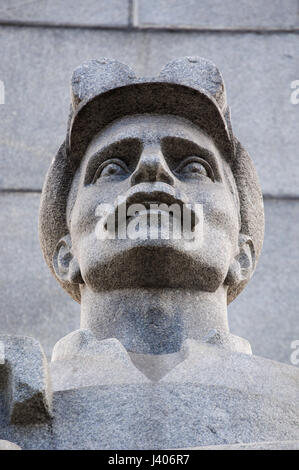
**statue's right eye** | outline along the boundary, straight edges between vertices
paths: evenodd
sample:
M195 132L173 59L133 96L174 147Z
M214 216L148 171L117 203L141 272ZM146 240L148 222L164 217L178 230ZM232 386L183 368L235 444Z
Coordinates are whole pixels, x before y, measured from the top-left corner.
M100 179L122 179L127 177L129 172L128 168L127 167L123 161L116 159L114 160L110 160L103 163L99 166L94 176L92 183L94 183Z

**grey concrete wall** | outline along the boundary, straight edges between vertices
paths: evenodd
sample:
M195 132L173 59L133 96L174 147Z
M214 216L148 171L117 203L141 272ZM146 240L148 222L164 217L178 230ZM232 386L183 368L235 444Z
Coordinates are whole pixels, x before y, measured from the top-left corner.
M69 104L68 84L72 70L83 61L104 56L113 57L129 64L140 74L150 75L158 72L161 66L176 56L199 55L212 59L223 73L226 82L235 133L250 152L258 170L264 192L266 215L266 232L264 250L256 273L248 287L229 308L231 331L251 340L254 353L289 363L291 341L299 339L299 312L297 294L299 290L299 172L298 158L299 140L299 106L291 103L291 82L299 79L299 37L298 2L294 0L225 1L215 0L89 0L85 1L31 0L0 0L0 77L5 87L5 104L0 105L1 128L0 137L0 224L2 239L0 250L0 306L1 332L36 336L49 354L55 341L79 325L79 306L62 291L51 277L42 259L37 239L37 218L40 193L45 173L54 154L64 137Z

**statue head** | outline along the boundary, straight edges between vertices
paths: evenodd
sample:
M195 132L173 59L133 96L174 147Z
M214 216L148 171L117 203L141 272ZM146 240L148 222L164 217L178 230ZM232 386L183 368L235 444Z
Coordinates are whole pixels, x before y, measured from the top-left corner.
M43 189L40 214L40 241L46 261L59 283L79 303L82 289L98 293L118 289L143 288L188 289L213 293L221 287L227 292L227 303L231 302L243 289L251 277L260 254L263 238L263 205L260 187L253 164L248 154L233 134L223 79L215 65L208 60L190 57L176 60L168 64L155 79L140 79L126 66L116 61L105 59L85 63L75 70L72 79L72 104L66 139L50 166ZM149 216L155 214L155 207L161 203L178 208L182 212L167 220L181 220L184 214L190 222L189 233L193 232L192 244L189 237L161 237L162 219L154 219L161 229L157 236L151 238L149 230L150 221ZM140 237L120 236L120 230L132 223L136 229L136 216L145 220L146 236ZM112 238L109 226L113 214L117 227ZM122 221L118 218L125 203L126 211ZM133 204L137 205L137 212L129 211Z

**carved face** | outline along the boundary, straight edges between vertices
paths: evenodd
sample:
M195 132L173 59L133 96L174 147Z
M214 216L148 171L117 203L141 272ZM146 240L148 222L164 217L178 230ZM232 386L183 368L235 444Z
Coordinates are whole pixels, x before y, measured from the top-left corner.
M187 120L175 116L139 115L116 120L94 137L87 150L74 179L69 204L69 226L72 244L72 254L77 259L85 285L94 291L107 289L143 286L193 288L213 292L224 283L231 262L238 253L239 219L238 205L233 194L233 178L230 168L216 147L212 139ZM202 209L193 220L197 221L192 229L196 231L198 225L202 229L194 248L190 250L190 241L182 239L130 239L100 239L96 233L100 210L96 209L103 204L116 205L119 195L129 199L127 204L140 203L145 205L148 216L151 212L149 204L176 203L183 209L183 203L196 204ZM135 219L127 217L127 223Z

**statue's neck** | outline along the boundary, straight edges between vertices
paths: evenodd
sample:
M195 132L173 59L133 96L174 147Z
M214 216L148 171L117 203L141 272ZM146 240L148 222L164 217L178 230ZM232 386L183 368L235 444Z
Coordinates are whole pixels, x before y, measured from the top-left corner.
M227 311L227 295L225 287L220 287L217 291L212 293L198 291L174 289L139 289L127 289L95 293L83 286L81 290L81 328L89 329L95 336L99 340L113 337L118 339L128 351L143 354L164 354L179 351L185 339L190 338L197 340L203 340L208 333L212 329L228 332Z

